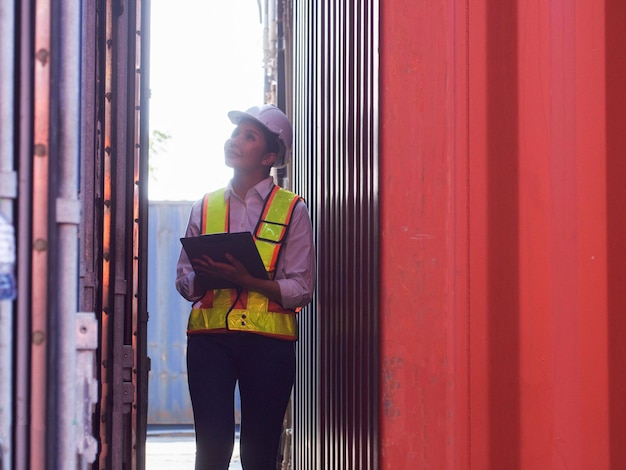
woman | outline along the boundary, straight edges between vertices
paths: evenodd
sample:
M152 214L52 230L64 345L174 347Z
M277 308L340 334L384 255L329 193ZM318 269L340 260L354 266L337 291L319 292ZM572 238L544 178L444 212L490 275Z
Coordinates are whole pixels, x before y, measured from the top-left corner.
M296 312L311 301L314 287L315 259L311 222L307 208L300 197L275 185L270 174L271 168L285 165L292 141L292 127L286 116L274 105L249 108L246 112L233 111L227 114L237 127L225 144L225 162L233 171L233 176L226 188L207 194L192 206L186 237L219 232L251 232L269 276L265 279L252 277L234 253L226 254L226 262L218 262L205 255L191 263L182 249L178 261L176 286L181 295L193 303L188 325L187 363L189 388L194 414L196 437L196 470L228 469L234 442L234 388L238 381L241 399L240 455L244 470L275 470L283 420L295 377L295 357L294 342L297 338ZM236 287L227 289L211 289L211 279L227 280Z

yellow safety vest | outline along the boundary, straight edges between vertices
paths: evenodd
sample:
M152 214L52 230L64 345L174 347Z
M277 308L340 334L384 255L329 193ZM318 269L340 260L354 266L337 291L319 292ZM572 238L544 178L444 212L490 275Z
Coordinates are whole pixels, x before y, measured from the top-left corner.
M296 310L287 309L278 303L257 292L243 290L238 294L236 289L216 289L207 291L202 299L194 305L191 311L187 329L188 333L214 332L218 330L227 331L245 331L295 341L297 337ZM266 201L253 236L255 243L270 279L274 278L277 262L281 247L287 232L294 207L301 198L297 195L275 185ZM225 189L204 195L202 218L202 233L229 232L229 201L224 198Z

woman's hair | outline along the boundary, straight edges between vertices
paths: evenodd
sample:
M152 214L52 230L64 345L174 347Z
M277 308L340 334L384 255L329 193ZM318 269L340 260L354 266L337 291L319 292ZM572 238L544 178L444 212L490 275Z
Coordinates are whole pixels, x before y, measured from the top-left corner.
M267 149L268 153L274 153L278 156L280 156L281 147L278 135L272 132L261 126L265 136L266 144Z

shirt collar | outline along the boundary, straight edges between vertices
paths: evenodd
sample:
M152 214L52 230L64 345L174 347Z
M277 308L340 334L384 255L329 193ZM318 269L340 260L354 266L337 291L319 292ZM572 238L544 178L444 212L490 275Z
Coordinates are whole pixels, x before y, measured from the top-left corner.
M264 201L271 191L274 185L274 181L272 175L267 177L258 183L248 191L246 198L251 195L256 193ZM231 195L238 197L234 192L232 188L232 179L227 184L224 197L227 199L231 197Z

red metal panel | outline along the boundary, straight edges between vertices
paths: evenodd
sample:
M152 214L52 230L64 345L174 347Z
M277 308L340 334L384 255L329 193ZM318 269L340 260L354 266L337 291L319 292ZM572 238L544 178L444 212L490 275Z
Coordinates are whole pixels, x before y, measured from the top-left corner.
M625 249L626 170L623 129L626 124L625 3L609 0L605 2L553 0L549 2L479 0L474 2L456 1L434 6L395 2L381 5L381 232L381 335L383 408L381 415L382 468L458 468L531 469L622 468L625 462L626 410L622 400L626 387L624 360L626 324L623 313L626 302Z
M466 207L466 99L465 86L466 10L464 2L381 2L381 90L380 165L381 280L380 284L381 334L381 468L466 468L466 425L467 391L466 368L467 302L465 281Z
M608 353L610 460L613 469L626 468L626 450L624 444L626 440L626 368L626 306L626 219L626 161L625 154L626 145L626 88L625 84L626 64L626 5L622 0L605 0L605 68L606 88L605 92L606 110L606 138L607 242L607 251Z
M611 468L609 449L608 358L607 237L607 187L606 122L605 29L604 2L584 1L576 2L574 14L576 34L575 46L576 62L574 71L576 91L575 137L578 193L575 203L579 212L575 227L579 237L575 252L578 264L578 283L577 290L580 316L579 332L580 350L579 368L581 382L570 391L575 394L578 387L581 400L581 408L567 410L580 416L581 436L581 459L580 468Z
M626 460L626 409L622 399L626 391L625 338L626 274L626 222L626 170L623 129L626 125L625 33L626 5L616 0L566 2L476 0L472 2L452 0L434 5L398 1L381 4L380 251L380 329L381 361L380 466L384 468L571 469L623 467ZM326 55L346 38L326 24L341 24L342 8L311 10L311 42L305 52L313 79L297 90L313 90L310 103L297 95L295 108L312 117L315 140L314 152L329 151L315 166L322 180L309 180L318 197L322 249L320 297L328 307L356 286L340 284L332 275L361 267L358 258L323 229L329 224L344 240L344 224L360 220L350 203L359 188L349 161L333 158L360 138L337 130L336 123L345 121L344 103L351 107L337 75L351 76L351 49L338 59ZM326 403L347 400L354 393L332 345L322 343L320 460L352 464L346 444L356 450L340 410ZM321 338L343 338L342 360L348 364L358 341L343 336L345 324L335 319L321 327ZM354 296L336 305L347 311L360 300Z
M624 32L616 27L610 28L602 1L501 2L490 0L471 3L469 27L470 208L470 398L471 468L548 469L620 468L624 427L611 417L624 409L614 396L625 387L617 346L624 337L624 322L613 313L624 301L623 281L613 279L611 265L624 262L624 249L614 242L625 229L617 214L624 206L624 196L614 191L624 184L624 164L616 156L622 138L609 131L609 117L624 125L623 110L611 112L610 102L624 103L622 66L612 66L623 49ZM623 19L625 6L611 3L611 16Z
M496 1L471 4L470 11L469 59L470 199L470 267L471 291L470 397L471 467L476 468L519 468L520 398L517 383L519 372L519 314L518 191L518 176L517 43L516 2L503 2L499 9ZM496 446L492 440L497 431Z
M381 2L381 104L380 131L381 271L380 294L381 322L381 468L464 468L466 464L466 339L467 321L465 235L465 155L466 151L465 72L465 6L451 2L420 2Z

